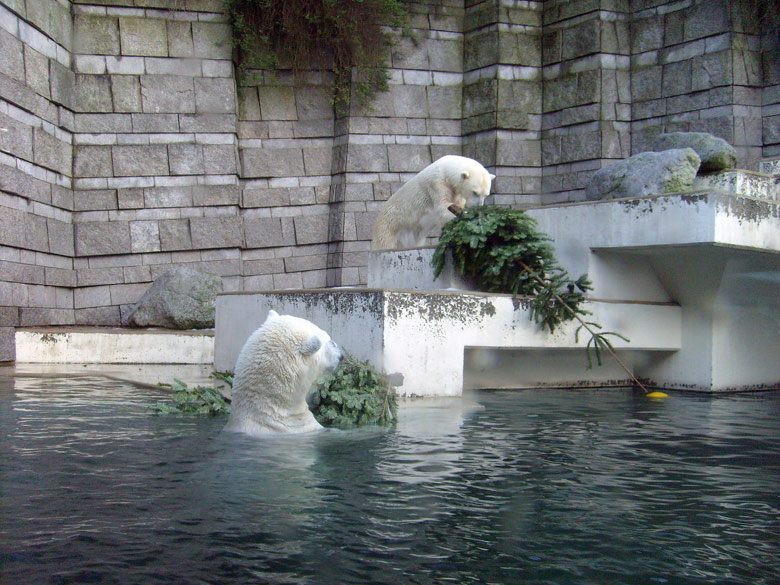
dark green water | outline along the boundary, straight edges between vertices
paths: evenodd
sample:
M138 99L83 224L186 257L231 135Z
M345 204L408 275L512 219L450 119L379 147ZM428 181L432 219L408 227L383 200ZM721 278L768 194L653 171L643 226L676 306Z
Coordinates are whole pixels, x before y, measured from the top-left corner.
M64 583L148 584L367 583L658 584L780 583L780 393L723 396L677 395L658 403L626 390L485 392L472 395L473 409L456 400L450 406L403 409L398 428L334 431L264 440L220 433L224 420L151 416L145 406L160 399L156 393L97 378L50 379L17 378L14 386L0 379L0 577L2 585Z

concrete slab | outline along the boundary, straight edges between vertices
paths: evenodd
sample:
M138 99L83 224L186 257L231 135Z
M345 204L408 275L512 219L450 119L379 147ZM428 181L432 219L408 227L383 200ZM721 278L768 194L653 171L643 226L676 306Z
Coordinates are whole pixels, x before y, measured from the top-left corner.
M191 364L212 365L214 353L214 330L190 331L178 331L159 329L97 328L65 327L61 328L19 328L15 333L17 363L100 364Z
M542 330L530 320L528 302L505 295L478 293L356 289L317 290L243 293L223 293L217 297L215 369L222 372L233 370L238 353L251 332L261 325L270 309L308 319L330 333L331 337L357 358L366 360L389 373L400 372L405 377L399 393L405 396L460 395L464 387L464 368L468 366L471 387L496 387L496 379L485 355L496 355L493 350L522 350L524 359L533 364L545 364L552 358L557 365L553 368L510 368L513 387L604 385L629 385L630 377L614 365L588 370L585 349L587 335L575 340L576 323L569 323L552 333ZM617 331L631 340L629 344L615 337L614 345L630 363L633 351L650 351L659 356L681 348L680 308L671 303L608 302L592 301L587 304L591 319L602 325L605 331ZM467 351L477 349L476 358L465 361ZM544 377L538 377L540 370L546 370Z

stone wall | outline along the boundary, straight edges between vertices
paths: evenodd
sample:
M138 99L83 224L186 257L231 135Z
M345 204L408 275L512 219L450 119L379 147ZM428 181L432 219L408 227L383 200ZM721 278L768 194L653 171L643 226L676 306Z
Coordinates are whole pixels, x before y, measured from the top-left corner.
M0 6L0 158L0 360L14 359L13 334L15 326L73 323L73 292L77 282L74 269L73 202L71 162L73 150L74 118L74 79L71 56L73 38L70 2L51 0L15 0Z
M378 95L370 112L356 106L343 115L333 113L328 69L303 72L248 70L238 73L232 62L231 30L222 0L0 0L0 225L0 361L13 359L13 327L41 325L119 325L153 279L174 265L186 264L221 275L227 291L365 285L370 232L382 202L419 170L446 153L472 156L496 173L492 202L520 207L580 200L591 175L606 163L642 151L659 132L675 130L710 131L736 145L741 167L756 169L760 158L780 157L780 69L777 33L750 20L750 0L655 0L428 0L410 3L410 31L391 31L396 43L389 55L390 89Z

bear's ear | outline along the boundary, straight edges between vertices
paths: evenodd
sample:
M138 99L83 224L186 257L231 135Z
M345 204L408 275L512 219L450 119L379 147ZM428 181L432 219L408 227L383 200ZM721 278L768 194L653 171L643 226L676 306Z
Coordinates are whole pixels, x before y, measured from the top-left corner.
M300 353L305 356L309 356L315 354L321 347L322 343L319 337L313 334L309 339L302 343L299 349Z
M468 171L466 170L465 170L461 172L461 176L463 180L464 180L468 179L470 175Z
M490 178L491 181L495 179L496 177L497 176L493 174L489 174Z
M271 320L270 319L278 317L279 315L276 311L272 310L269 310L266 321L267 320Z

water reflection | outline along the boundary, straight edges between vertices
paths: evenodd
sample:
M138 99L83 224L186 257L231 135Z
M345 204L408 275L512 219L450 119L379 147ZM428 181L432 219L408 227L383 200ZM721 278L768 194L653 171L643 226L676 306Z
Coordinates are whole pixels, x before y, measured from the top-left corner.
M773 583L780 558L780 395L719 396L677 395L657 403L629 391L529 391L477 393L470 399L404 406L396 429L369 428L260 439L221 431L225 420L151 416L146 406L160 398L151 392L99 379L43 380L30 378L0 390L0 582L9 585L27 583L442 583Z

